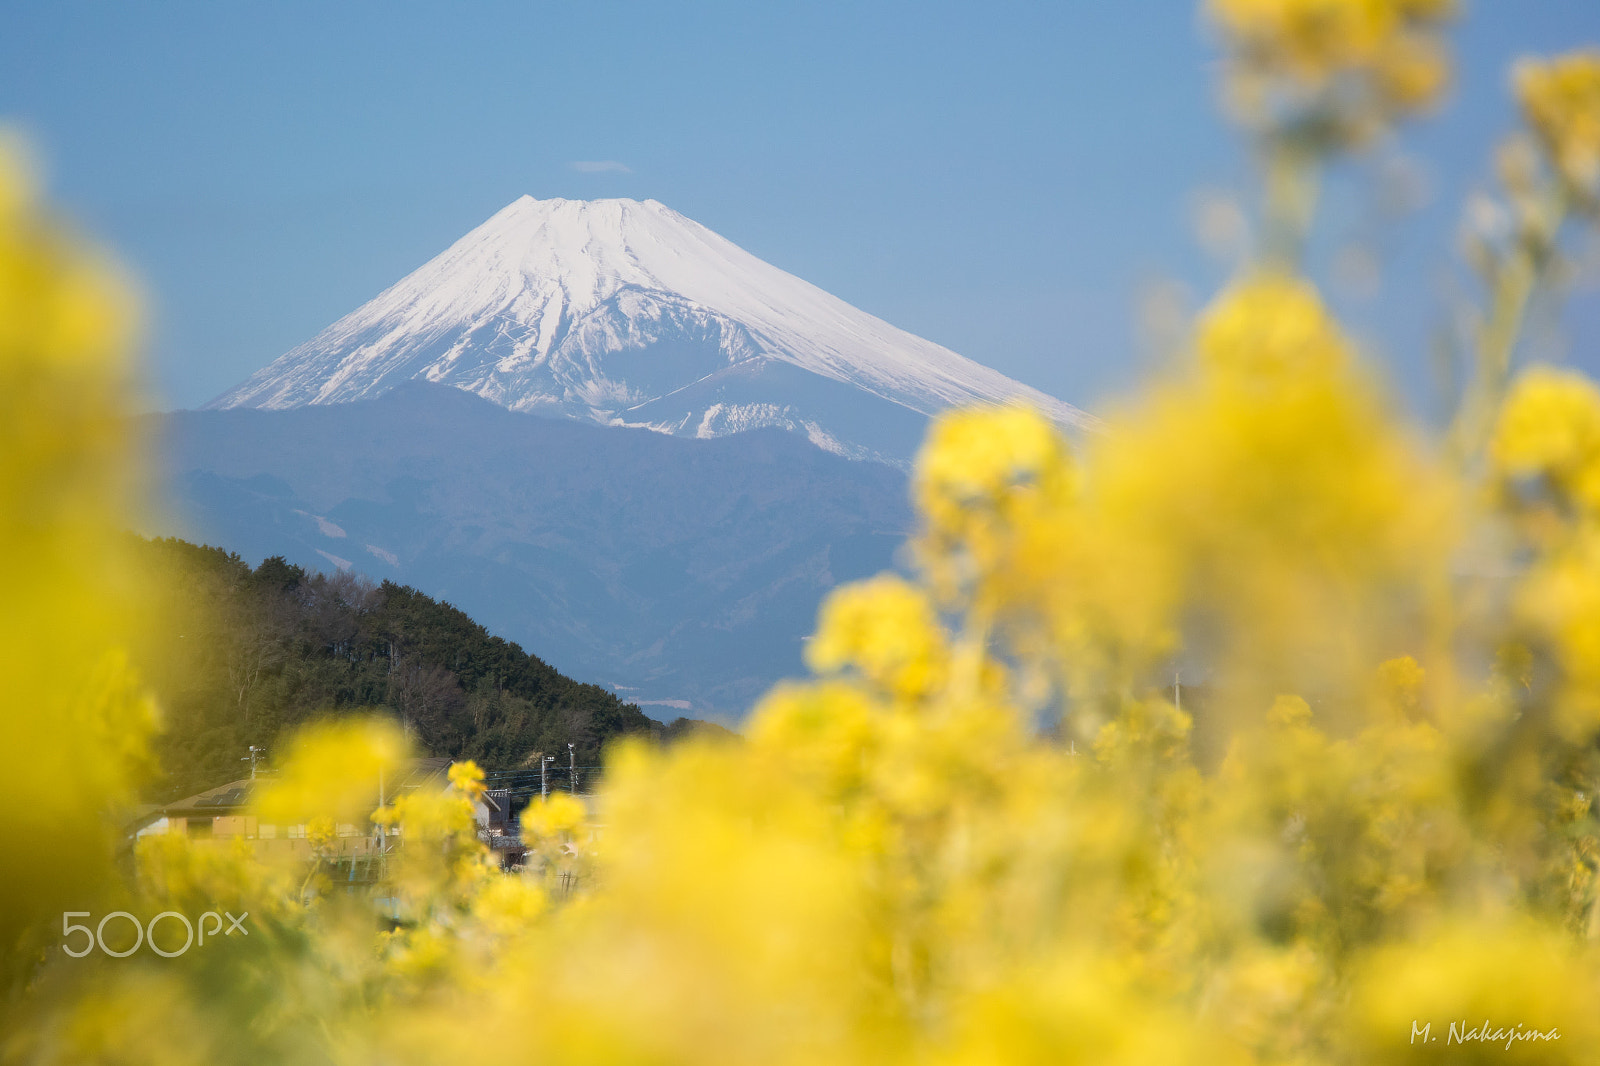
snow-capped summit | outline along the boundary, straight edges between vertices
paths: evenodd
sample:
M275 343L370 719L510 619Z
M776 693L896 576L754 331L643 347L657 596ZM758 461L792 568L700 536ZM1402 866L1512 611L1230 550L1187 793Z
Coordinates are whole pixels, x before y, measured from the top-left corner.
M344 402L376 396L404 380L421 379L454 385L510 408L705 437L774 425L804 434L830 452L902 463L913 453L929 414L957 404L1023 400L1068 426L1090 421L1081 411L935 344L902 331L757 258L704 227L653 200L537 200L524 195L397 284L206 406L277 408Z

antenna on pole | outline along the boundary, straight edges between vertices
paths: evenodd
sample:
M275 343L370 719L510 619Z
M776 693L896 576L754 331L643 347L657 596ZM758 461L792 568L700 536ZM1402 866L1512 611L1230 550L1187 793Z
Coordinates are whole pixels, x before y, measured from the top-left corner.
M259 757L264 756L267 749L253 745L250 745L248 749L250 754L245 757L241 757L241 761L248 761L251 765L250 779L255 780L257 776L257 762Z

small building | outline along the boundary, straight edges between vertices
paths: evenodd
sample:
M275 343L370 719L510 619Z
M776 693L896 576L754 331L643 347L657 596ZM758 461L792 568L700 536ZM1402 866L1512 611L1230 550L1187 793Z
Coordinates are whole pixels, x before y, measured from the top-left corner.
M475 805L479 839L489 847L494 858L500 867L507 870L525 863L527 850L521 837L520 826L516 816L521 806L517 802L520 798L512 789L491 789L486 791L481 801Z

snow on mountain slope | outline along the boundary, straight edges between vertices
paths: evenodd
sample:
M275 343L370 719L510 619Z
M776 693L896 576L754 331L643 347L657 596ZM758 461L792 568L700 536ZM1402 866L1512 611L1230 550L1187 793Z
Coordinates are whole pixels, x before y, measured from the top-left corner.
M524 195L388 290L206 406L281 408L369 399L410 378L454 385L510 408L695 436L716 436L760 426L785 427L838 454L902 463L912 454L927 415L956 404L1022 400L1069 426L1091 421L1083 412L935 344L902 331L755 257L708 229L653 200L541 201Z

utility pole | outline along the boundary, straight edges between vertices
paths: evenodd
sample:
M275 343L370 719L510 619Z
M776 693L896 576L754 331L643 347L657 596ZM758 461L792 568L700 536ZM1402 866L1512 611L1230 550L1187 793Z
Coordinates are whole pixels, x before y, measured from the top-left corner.
M1175 709L1182 712L1181 693L1181 670L1175 672Z
M251 765L250 780L255 780L257 776L257 761L260 756L264 756L266 749L253 745L249 745L249 756L242 757L240 761L248 761Z
M568 745L569 751L569 760L570 790L575 796L578 791L578 781L575 763L575 745L569 741Z
M548 798L547 769L550 763L554 762L555 756L551 755L543 755L541 752L540 761L541 793L541 799Z
M378 810L382 810L386 804L384 771L380 763L378 770ZM380 853L385 850L386 844L385 838L387 834L385 825L379 821L375 826L379 840L379 847Z

